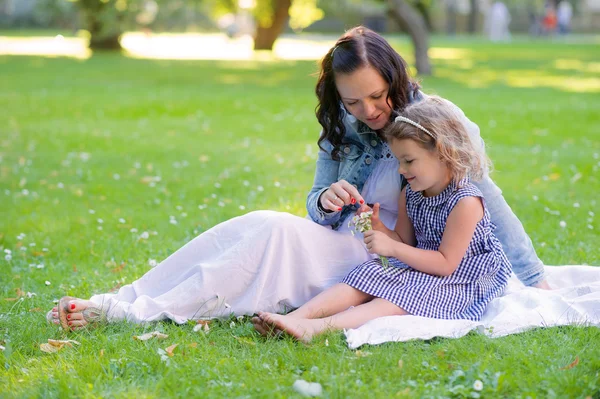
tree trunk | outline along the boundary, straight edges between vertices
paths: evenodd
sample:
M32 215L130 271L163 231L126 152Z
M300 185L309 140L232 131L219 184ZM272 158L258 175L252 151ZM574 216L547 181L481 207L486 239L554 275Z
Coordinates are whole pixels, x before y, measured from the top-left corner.
M446 5L446 26L447 34L452 36L456 34L457 19L456 0L447 0Z
M470 12L468 22L468 33L471 34L475 34L477 30L477 21L479 12L478 7L478 1L476 0L470 0Z
M429 34L423 17L408 4L403 0L387 0L389 13L399 24L405 28L411 37L414 46L415 56L415 62L417 70L420 75L432 75L432 70L428 54L428 48Z
M434 28L432 24L429 9L430 6L426 5L424 1L417 1L414 5L414 6L422 16L423 16L426 27L430 33L434 31Z
M119 28L121 23L122 18L122 14L115 14L114 26L107 27L102 20L102 13L106 12L105 7L113 6L100 0L81 0L77 3L82 11L85 27L90 33L90 40L89 45L90 49L114 50L118 50L122 49L120 42L121 33Z
M275 5L271 25L267 27L264 27L258 24L254 40L254 50L272 50L275 41L282 32L289 17L289 9L291 5L291 0L275 0Z

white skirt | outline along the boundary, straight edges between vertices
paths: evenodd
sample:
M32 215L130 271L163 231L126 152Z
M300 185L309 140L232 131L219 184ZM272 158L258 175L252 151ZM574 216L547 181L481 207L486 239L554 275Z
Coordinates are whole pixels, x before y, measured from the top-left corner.
M138 323L169 319L177 323L183 323L191 319L222 318L231 315L252 315L258 311L285 312L297 308L325 289L341 281L346 274L356 266L373 258L362 242L362 236L352 236L346 227L336 232L329 227L319 225L310 220L286 213L270 211L256 211L224 222L199 235L132 284L124 286L115 294L94 295L90 300L106 311L109 320L126 320Z

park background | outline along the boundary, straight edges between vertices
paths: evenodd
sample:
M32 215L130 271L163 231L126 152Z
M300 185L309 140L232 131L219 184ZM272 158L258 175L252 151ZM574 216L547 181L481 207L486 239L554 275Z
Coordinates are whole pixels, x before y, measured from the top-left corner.
M300 379L321 384L324 397L598 397L600 390L600 333L597 328L577 326L541 329L493 340L475 332L458 340L438 339L348 349L342 333L326 334L307 346L288 339L267 341L255 334L247 318L213 322L208 330L194 331L195 324L155 323L143 326L118 323L70 335L45 322L45 313L63 294L84 297L113 290L136 279L196 235L225 220L257 209L272 209L305 216L304 200L311 186L316 158L319 126L314 115L317 62L345 29L362 23L382 33L405 58L427 93L436 93L453 101L480 127L496 169L492 176L529 233L541 259L548 265L583 264L600 265L598 206L600 166L600 3L592 0L572 1L573 17L567 32L543 23L552 3L508 1L511 37L491 38L486 23L492 3L477 1L433 1L274 0L270 1L0 0L0 362L0 397L295 397L294 382ZM82 344L45 354L39 347L49 339L75 339ZM166 340L135 341L131 337L156 330L169 334Z

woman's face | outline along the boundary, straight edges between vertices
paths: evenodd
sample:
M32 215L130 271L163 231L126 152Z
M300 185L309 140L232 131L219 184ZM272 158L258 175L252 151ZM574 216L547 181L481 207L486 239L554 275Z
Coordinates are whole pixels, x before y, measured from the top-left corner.
M371 128L373 130L379 130L384 128L389 122L392 110L390 106L387 102L389 87L388 83L382 78L378 71L368 65L348 74L335 74L335 82L338 92L347 111Z

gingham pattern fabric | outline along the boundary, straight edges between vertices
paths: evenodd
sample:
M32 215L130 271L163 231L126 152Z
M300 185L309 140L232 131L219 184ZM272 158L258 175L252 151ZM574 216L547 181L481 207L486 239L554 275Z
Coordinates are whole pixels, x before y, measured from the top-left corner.
M350 272L345 278L343 282L365 293L388 300L413 315L443 319L459 319L480 320L487 304L495 297L503 292L511 273L511 266L502 249L500 242L493 234L494 227L484 203L484 215L477 227L463 259L453 274L444 277L427 274L416 270L394 258L390 258L390 266L385 270L379 259L365 262ZM407 186L406 194L408 215L413 224L418 248L428 250L438 250L448 217L456 204L463 198L471 196L483 198L479 189L467 180L463 180L460 184L451 183L443 192L434 197L425 197L419 192L414 192Z

